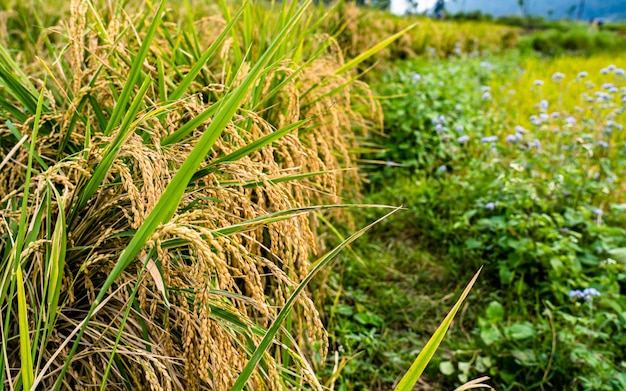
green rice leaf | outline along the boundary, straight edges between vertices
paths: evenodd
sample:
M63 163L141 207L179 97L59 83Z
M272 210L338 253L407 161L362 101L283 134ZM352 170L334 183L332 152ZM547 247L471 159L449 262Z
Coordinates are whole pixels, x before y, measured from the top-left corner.
M191 180L196 180L209 174L216 171L219 164L221 164L235 161L243 157L251 154L279 139L306 124L309 120L302 120L286 126L258 139L251 143L227 155L213 161L206 167L196 172Z
M231 391L241 391L254 371L262 356L274 339L282 324L290 312L298 296L311 281L315 275L341 252L344 248L348 246L372 227L392 214L400 208L396 208L379 219L356 232L351 235L336 247L316 262L314 267L294 290L263 338L243 369L232 388Z
M401 31L378 43L371 48L361 53L357 56L349 61L341 67L334 73L341 74L346 72L352 69L384 48L418 25L418 23L414 23Z
M411 391L426 367L432 358L443 339L454 318L478 277L482 267L474 276L467 286L454 306L419 354L407 372L399 382L394 391Z
M130 95L142 71L143 64L146 58L153 39L155 35L156 31L162 20L161 15L165 7L166 1L162 0L158 8L154 18L148 29L141 46L133 61L128 77L111 115L104 133L106 135L110 134L113 128L117 126L122 116L126 110Z
M80 192L77 205L72 216L72 221L79 211L86 205L88 201L99 188L107 174L120 149L134 128L131 126L131 122L136 116L139 110L145 94L150 86L150 78L145 76L144 81L138 94L133 101L131 106L128 110L117 135L113 142L106 148L101 161L96 167L92 176L87 184Z
M217 38L203 54L185 76L176 89L171 94L168 98L170 100L177 100L182 97L201 70L221 46L226 39L231 30L242 14L244 9L248 7L245 1L238 11L231 19Z
M65 260L67 240L66 225L63 203L63 199L53 185L49 187L56 193L57 202L59 206L59 210L52 238L52 243L47 271L48 283L47 308L48 317L46 330L52 331L58 312L58 303L61 290L62 281L65 264Z
M20 223L17 240L13 248L14 254L14 262L15 282L17 286L18 322L19 326L20 346L21 368L21 380L25 389L29 389L33 383L34 379L34 374L33 357L31 352L30 333L30 329L27 311L29 307L26 298L24 282L22 271L22 262L21 255L28 227L27 221L29 213L28 202L30 190L30 182L32 170L34 151L43 105L44 95L44 91L43 87L37 101L36 111L29 151L28 164L26 172L26 177L24 181L24 190L21 207Z

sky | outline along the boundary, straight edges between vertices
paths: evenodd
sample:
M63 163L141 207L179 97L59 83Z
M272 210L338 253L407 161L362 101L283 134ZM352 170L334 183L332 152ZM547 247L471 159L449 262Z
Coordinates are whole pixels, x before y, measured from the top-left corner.
M395 14L401 15L405 14L406 10L410 8L410 4L408 0L391 0L390 11ZM418 6L417 12L420 13L428 10L432 10L437 0L417 0Z

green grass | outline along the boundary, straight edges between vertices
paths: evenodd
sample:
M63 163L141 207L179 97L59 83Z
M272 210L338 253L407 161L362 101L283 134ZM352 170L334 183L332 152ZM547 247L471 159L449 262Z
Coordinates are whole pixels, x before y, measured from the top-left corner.
M424 62L419 60L401 63L384 74L375 88L384 97L385 134L375 135L363 160L372 183L365 201L401 205L406 208L368 234L368 240L358 247L338 276L328 277L335 294L325 300L335 348L354 356L337 379L338 389L390 389L399 379L392 368L410 363L405 346L424 344L436 318L442 317L442 303L470 271L484 265L481 277L435 362L426 369L427 385L439 389L450 389L487 374L495 388L508 390L545 389L624 390L623 319L624 243L623 189L621 182L625 163L623 70L624 64L609 56L542 58L511 52L506 55Z

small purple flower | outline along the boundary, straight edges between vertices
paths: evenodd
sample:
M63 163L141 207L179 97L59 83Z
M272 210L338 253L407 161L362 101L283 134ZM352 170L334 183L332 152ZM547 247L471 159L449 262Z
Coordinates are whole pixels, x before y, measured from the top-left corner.
M585 299L585 300L589 301L590 300L595 296L596 297L601 296L601 294L597 289L593 288L585 288L582 293Z
M527 133L527 130L521 126L517 125L514 129L516 133L523 134Z
M600 140L602 141L598 141L597 144L599 146L602 148L608 148L608 146L609 146L607 142Z
M393 161L387 161L386 164L387 167L391 167L396 165L397 164Z
M481 97L482 100L487 100L491 99L491 93L488 91L487 91L483 93Z
M602 216L603 214L603 210L599 208L591 208L591 212L596 215L598 216Z
M419 81L423 78L422 77L421 75L417 73L413 73L411 76L411 78L415 81Z
M616 87L611 87L610 89L609 87L609 92L611 93L615 93L619 92L619 89Z
M498 137L494 135L495 136L489 136L481 138L481 142L484 143L489 143L497 141Z
M529 118L529 119L533 125L538 126L542 124L542 120L538 117L535 115L531 115Z
M495 209L495 204L494 202L490 202L486 204L485 207L487 210L491 210Z
M604 69L601 69L600 73L604 75L608 74L609 72L610 71L606 68L602 68Z
M565 122L566 120L567 124L572 125L576 124L577 121L576 120L573 116L568 116L567 118L566 116Z
M614 73L617 75L622 76L624 76L626 74L624 70L625 69L619 68L617 68Z
M614 128L621 131L624 127L623 125L612 120L608 120L606 126L609 128Z
M588 72L584 71L578 73L577 78L581 79L586 77L588 76Z
M606 83L602 84L601 88L604 89L608 90L614 87L615 86L611 83Z
M546 113L541 113L540 112L539 117L542 121L547 121L549 119L549 115Z
M616 68L616 66L612 64L610 65L605 69L608 69L610 71L614 71Z
M511 134L506 137L506 141L512 143L522 140L523 136L521 133L514 133L516 134Z
M456 126L455 130L458 132L463 132L464 128L463 125L459 125L457 126Z
M464 143L468 141L469 141L469 136L467 135L463 135L457 138L457 140L458 143Z
M584 295L582 291L578 290L570 290L568 294L569 297L572 298L580 299L584 297Z
M441 132L445 131L445 127L440 123L437 123L436 127L435 125L435 128L437 132Z
M544 83L543 80L538 80L540 79L536 80L532 83L536 86L543 86Z
M552 75L552 80L554 81L558 81L562 80L565 76L564 74L560 72L557 72Z
M442 172L446 172L447 170L447 166L445 165L441 165L438 169L438 171Z
M487 92L491 90L490 86L481 86L481 91L483 92Z
M551 118L554 119L558 119L560 117L560 113L558 112L555 112L551 113Z
M544 99L542 99L539 104L539 107L543 110L547 110L549 105L548 101Z

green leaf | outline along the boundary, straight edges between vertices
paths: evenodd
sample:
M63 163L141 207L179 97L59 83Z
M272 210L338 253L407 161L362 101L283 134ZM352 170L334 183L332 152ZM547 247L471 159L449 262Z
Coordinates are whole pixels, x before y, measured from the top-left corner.
M532 323L526 321L521 323L516 323L510 326L505 329L505 335L512 339L516 340L520 340L534 337L536 334L536 332L532 324Z
M500 303L496 301L491 301L493 302L490 302L486 310L486 314L489 320L493 323L501 322L503 320L504 316L504 311L503 307Z
M489 346L498 341L501 339L501 335L497 328L493 327L488 327L480 330L480 336L484 343Z
M454 374L455 370L456 370L452 362L448 361L442 361L439 365L439 369L441 373L447 376Z
M626 247L622 247L620 248L615 248L608 251L612 258L625 264L626 264Z
M397 391L411 391L419 379L424 370L438 348L451 324L454 317L476 281L482 269L482 267L474 276L465 289L456 303L430 339L419 354L407 372L400 381L394 390Z
M28 319L28 310L29 306L27 302L23 277L21 256L28 226L27 222L29 213L28 203L30 188L30 182L35 151L35 144L39 128L43 105L44 95L44 89L42 88L37 102L35 120L34 118L33 129L29 151L28 162L24 184L24 191L21 205L20 222L17 240L13 248L14 254L14 261L13 268L15 275L15 282L17 286L18 319L19 331L21 367L21 379L24 389L30 389L34 381L34 369L30 338L30 323Z
M264 353L274 339L283 322L291 310L298 296L310 282L316 274L342 251L346 247L356 240L359 237L376 224L396 212L398 207L379 219L351 235L345 240L315 263L314 267L294 290L252 355L231 389L231 391L241 391L247 382Z
M166 0L162 0L155 14L155 16L147 31L140 48L133 61L130 72L114 108L104 133L106 135L110 134L114 127L117 126L123 114L127 111L127 107L131 92L134 88L141 73L143 65L148 53L157 29L162 19L161 16L166 4ZM147 75L146 78L150 79Z
M341 67L334 73L338 74L342 74L355 67L378 52L386 47L406 33L417 26L419 23L414 23L401 31L378 43L371 48L364 51L353 59L349 61Z
M526 350L515 350L511 351L511 355L517 360L525 365L530 365L537 362L537 358L535 354L532 350L528 349L524 349Z
M192 180L197 180L217 170L217 166L220 164L231 162L239 159L244 156L247 156L253 153L286 135L294 130L299 128L308 122L308 120L302 120L284 127L258 139L243 147L227 155L213 161L203 169L195 173Z
M144 97L150 85L150 78L146 77L137 95L133 101L130 108L127 111L119 131L116 136L113 142L107 146L103 154L103 158L97 166L92 176L84 188L80 192L77 205L72 216L72 221L96 192L104 180L116 157L120 149L132 132L133 128L131 124L136 115L139 110Z
M47 310L49 315L47 321L47 325L46 330L51 332L58 313L57 309L62 282L65 264L66 244L67 239L65 218L64 213L63 200L55 188L52 185L51 187L56 194L59 210L52 239L52 244L50 254L50 258L46 275L48 278L48 287Z

